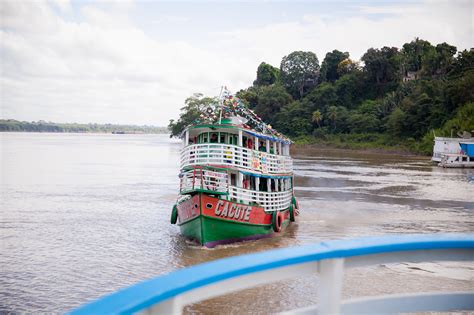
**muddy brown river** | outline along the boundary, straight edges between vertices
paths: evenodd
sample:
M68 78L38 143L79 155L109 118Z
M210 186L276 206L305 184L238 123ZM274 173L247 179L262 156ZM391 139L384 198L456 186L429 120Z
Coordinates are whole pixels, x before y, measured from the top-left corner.
M288 247L325 240L389 234L467 232L474 232L474 169L441 169L432 164L427 157L422 157L311 148L293 150L296 190L302 210L297 222L278 237L206 249L193 245L180 236L178 227L169 223L170 210L176 199L178 188L178 162L180 143L163 135L46 134L28 133L1 133L1 138L0 313L41 312L63 313L93 299L143 280L187 266L234 255L256 252L279 247ZM402 263L354 269L345 274L344 297L441 290L474 290L474 263L429 263L419 264ZM232 314L253 313L266 314L311 305L317 302L317 276L273 283L185 307L185 312L196 314Z

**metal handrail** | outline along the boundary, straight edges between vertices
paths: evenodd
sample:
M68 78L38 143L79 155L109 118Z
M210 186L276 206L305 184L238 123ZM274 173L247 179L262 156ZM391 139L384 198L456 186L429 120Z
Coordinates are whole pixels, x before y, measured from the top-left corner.
M245 202L246 204L255 203L264 208L265 211L281 211L289 208L292 199L293 193L292 189L284 191L278 192L267 192L252 190L241 188L234 186L229 186L229 192L228 197L237 199L237 200Z
M211 165L232 166L246 171L267 174L290 174L293 170L293 162L290 156L279 155L268 153L228 144L210 143L206 144L195 144L187 146L181 150L180 166L183 168L201 165Z
M229 189L228 182L228 177L227 173L209 170L204 170L201 168L197 168L190 170L186 171L181 174L180 183L180 193L184 193L188 192L204 190L205 191L211 191L217 193L222 193L227 194Z
M389 313L416 311L474 310L474 292L415 294L403 297L390 295L341 303L344 268L348 268L405 261L420 262L432 260L441 261L474 261L474 234L432 234L430 235L417 235L385 236L348 240L340 240L289 248L280 249L222 259L186 268L145 281L107 296L73 311L74 315L129 313L144 312L166 314L180 314L185 305L233 292L239 290L294 277L319 273L318 297L320 301L317 311L320 314L337 314L341 311L351 313L362 310ZM315 313L316 308L311 307L294 311L301 314ZM387 306L380 302L386 300ZM425 301L435 301L430 304Z

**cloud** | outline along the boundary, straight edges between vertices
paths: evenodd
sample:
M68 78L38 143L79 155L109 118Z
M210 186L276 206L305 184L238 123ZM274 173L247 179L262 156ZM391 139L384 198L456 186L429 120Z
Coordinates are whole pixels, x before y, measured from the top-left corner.
M240 23L206 34L206 40L197 42L191 38L177 36L171 40L155 37L130 17L136 5L132 2L89 4L73 9L68 1L1 1L0 53L1 59L1 117L28 120L131 123L165 125L170 118L176 118L185 98L195 92L202 92L208 95L217 95L221 85L227 85L234 91L249 86L254 79L257 66L262 61L278 66L282 57L296 50L315 50L321 62L326 52L336 49L349 52L357 60L369 47L400 46L417 36L435 44L445 41L462 49L469 48L473 38L472 15L472 2L430 2L426 3L355 7L351 15L325 14L303 14L298 18L282 23L269 22L261 26L246 27ZM172 32L171 24L183 27L196 27L183 12L177 15L163 15L150 20L150 25Z

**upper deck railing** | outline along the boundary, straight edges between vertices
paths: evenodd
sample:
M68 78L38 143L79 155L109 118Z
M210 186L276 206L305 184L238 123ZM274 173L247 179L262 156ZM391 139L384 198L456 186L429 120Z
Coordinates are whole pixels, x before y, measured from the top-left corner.
M280 249L222 259L186 268L149 280L119 291L71 312L76 315L91 314L111 314L145 312L151 314L180 314L185 305L255 286L300 276L319 273L318 292L319 307L313 306L302 309L293 310L291 314L311 314L366 313L379 314L411 312L474 310L474 292L442 292L379 296L349 300L341 303L344 269L372 265L402 262L447 261L474 261L474 234L433 234L425 235L384 236L351 240L340 240L289 248Z
M279 155L253 150L235 145L223 144L217 144L210 143L206 144L197 144L189 145L182 149L181 156L181 168L199 165L214 165L234 167L246 171L265 174L290 174L293 170L293 163L290 156Z

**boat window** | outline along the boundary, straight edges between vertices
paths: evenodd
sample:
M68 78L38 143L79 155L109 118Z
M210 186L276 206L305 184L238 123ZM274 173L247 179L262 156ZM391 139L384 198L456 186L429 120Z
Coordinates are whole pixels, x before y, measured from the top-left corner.
M218 141L218 137L217 133L211 133L210 137L210 141L208 142L213 143L217 143Z
M236 174L233 174L232 172L231 177L231 184L232 186L236 186Z
M255 190L256 186L255 183L256 185L255 177L251 176L250 179L250 188L251 190Z
M249 177L248 175L244 175L243 178L243 180L242 185L244 189L248 189L250 188Z
M225 139L226 139L226 133L220 133L220 141L218 142L223 143L227 143Z

